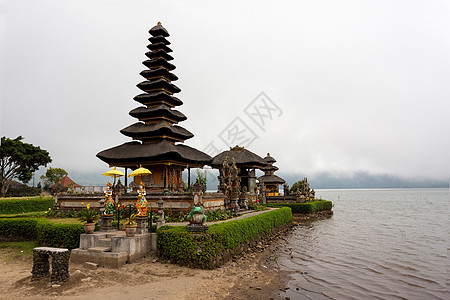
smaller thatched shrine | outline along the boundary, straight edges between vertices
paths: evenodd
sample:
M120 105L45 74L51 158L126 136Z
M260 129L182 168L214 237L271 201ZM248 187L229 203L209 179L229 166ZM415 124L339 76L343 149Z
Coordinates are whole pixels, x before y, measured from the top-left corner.
M224 169L223 164L226 160L230 166L234 162L239 171L238 175L240 178L240 190L245 186L248 193L256 193L256 179L255 170L260 169L269 165L261 157L243 147L236 146L227 151L224 151L214 157L209 165L214 168L219 169L220 175L218 176L219 182L218 191L225 193L227 187L226 186L225 177L223 173Z
M259 183L264 184L267 196L279 196L279 185L285 184L285 180L274 174L275 171L279 170L279 168L273 165L276 161L268 152L264 160L268 165L260 169L266 174L258 178Z

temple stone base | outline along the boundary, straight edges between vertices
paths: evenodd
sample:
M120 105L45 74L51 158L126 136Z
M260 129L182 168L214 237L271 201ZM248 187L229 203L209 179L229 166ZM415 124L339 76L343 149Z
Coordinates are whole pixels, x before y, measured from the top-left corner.
M100 220L102 221L102 225L100 229L100 231L107 232L115 231L115 229L112 225L112 221L114 217L114 216L110 215L112 216L106 215L102 215Z
M80 248L73 249L71 255L71 263L77 263L81 264L87 262L97 263L100 266L110 268L119 268L127 263L131 263L139 259L144 257L151 252L156 252L156 233L149 233L137 234L133 237L126 237L124 231L114 231L110 232L96 232L92 234L81 234L80 239Z

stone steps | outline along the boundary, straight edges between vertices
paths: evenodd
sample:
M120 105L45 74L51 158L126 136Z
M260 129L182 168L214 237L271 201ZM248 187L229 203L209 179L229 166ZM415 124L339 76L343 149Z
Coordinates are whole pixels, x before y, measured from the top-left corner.
M106 247L98 246L94 246L96 247L92 247L87 250L90 252L98 253L105 252L109 252L111 249L111 247Z
M111 248L111 238L102 238L104 239L99 239L98 241L98 245L96 246L105 247Z

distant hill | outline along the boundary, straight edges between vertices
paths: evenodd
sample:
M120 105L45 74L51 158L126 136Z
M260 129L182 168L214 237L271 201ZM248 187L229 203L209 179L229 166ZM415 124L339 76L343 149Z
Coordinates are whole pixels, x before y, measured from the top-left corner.
M290 186L295 182L307 176L311 187L317 189L347 189L370 188L449 188L449 183L447 179L440 180L423 178L405 178L386 174L378 175L365 172L357 172L350 176L337 176L327 172L313 174L309 176L302 174L283 174L280 171L278 174L287 181Z

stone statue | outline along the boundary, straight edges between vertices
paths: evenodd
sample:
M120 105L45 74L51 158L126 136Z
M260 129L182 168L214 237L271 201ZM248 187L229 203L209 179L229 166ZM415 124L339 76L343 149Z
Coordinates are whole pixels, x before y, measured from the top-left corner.
M103 214L109 216L115 215L114 214L114 202L112 198L112 192L111 185L108 181L107 185L107 189L105 192L105 199L104 210Z
M261 182L260 185L259 202L262 204L266 204L266 188L264 182Z
M138 196L138 200L136 204L137 212L137 216L146 216L147 214L148 203L145 197L146 193L146 190L141 181L141 185L140 187Z
M230 170L231 190L230 195L231 205L233 210L235 211L239 210L239 206L238 202L239 198L239 192L240 178L238 175L239 171L236 165L234 158L232 158L232 164Z
M190 223L193 224L203 224L207 219L206 215L204 214L204 210L202 206L195 206L190 212L187 218Z
M187 226L187 231L190 232L197 232L206 231L208 228L208 226L203 224L206 222L207 218L205 214L204 215L204 210L202 206L200 205L198 206L194 206L194 208L192 209L187 217L188 221L190 222Z
M284 183L283 188L284 192L284 196L288 196L289 194L289 185L286 183Z
M241 208L247 210L248 210L248 200L247 187L245 186L243 187L242 188L239 197L239 203Z

